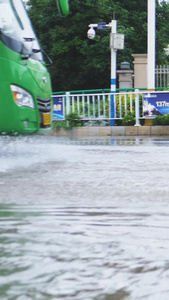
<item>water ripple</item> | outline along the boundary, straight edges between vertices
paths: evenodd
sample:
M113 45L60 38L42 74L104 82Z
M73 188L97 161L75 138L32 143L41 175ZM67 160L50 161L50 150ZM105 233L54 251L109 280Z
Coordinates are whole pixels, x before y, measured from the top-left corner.
M156 299L162 290L165 297L161 295L159 299L164 299L168 293L168 275L169 257L168 252L169 242L167 238L169 228L168 221L169 211L162 215L157 210L153 215L150 210L146 212L135 209L131 212L126 209L120 210L116 207L103 208L87 207L45 207L38 206L34 208L27 206L1 207L0 214L1 219L0 226L1 235L0 242L0 264L1 268L0 275L0 299L7 299L85 299L146 299ZM149 290L150 285L154 290L153 296Z
M169 242L168 237L169 231L168 182L169 160L168 139L126 139L84 140L58 139L54 137L35 136L31 137L0 137L0 270L0 299L6 300L123 300L166 300L169 296L168 282L169 274Z

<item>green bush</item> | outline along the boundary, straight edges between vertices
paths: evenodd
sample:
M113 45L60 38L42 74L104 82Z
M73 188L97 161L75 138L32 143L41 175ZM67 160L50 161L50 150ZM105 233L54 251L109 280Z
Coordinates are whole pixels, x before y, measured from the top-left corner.
M152 120L152 124L153 126L158 125L169 125L169 114L164 114L166 115L158 116L157 116L153 119Z
M122 119L118 119L116 120L115 121L115 126L122 126Z
M128 113L125 117L122 118L122 126L133 126L135 123L135 118L132 113Z
M81 127L82 126L82 122L80 117L79 117L77 113L71 113L67 115L66 116L65 120L67 121L67 124L69 128L77 127Z
M53 123L53 128L58 129L62 128L67 130L72 128L74 127L78 127L82 126L82 121L80 117L79 117L77 113L71 113L67 115L66 114L65 120L61 120L55 121Z
M60 128L67 129L67 125L65 120L54 120L52 126L54 129L59 130Z

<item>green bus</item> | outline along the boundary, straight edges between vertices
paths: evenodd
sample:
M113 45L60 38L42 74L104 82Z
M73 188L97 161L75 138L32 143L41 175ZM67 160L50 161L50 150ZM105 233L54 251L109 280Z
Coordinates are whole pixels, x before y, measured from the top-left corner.
M40 129L45 130L51 127L53 110L51 85L50 76L45 62L43 53L25 8L25 6L22 0L0 0L0 133L34 133L39 131ZM62 15L67 15L69 9L68 0L58 0L57 5L59 10Z

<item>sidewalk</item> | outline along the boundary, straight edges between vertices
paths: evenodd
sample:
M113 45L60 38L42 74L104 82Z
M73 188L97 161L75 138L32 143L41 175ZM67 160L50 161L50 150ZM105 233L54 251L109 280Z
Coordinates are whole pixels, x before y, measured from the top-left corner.
M108 126L102 127L96 126L92 126L90 127L76 127L69 130L59 129L60 130L53 129L51 134L56 136L73 137L83 137L110 136L152 136L169 135L169 126L114 126L112 127Z

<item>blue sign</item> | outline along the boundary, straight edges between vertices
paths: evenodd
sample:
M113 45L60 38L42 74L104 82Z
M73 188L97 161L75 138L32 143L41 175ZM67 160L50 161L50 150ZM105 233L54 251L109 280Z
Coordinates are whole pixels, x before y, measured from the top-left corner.
M106 22L102 22L98 23L98 25L97 29L103 30L101 29L106 29Z
M151 93L147 92L149 93L143 94L143 116L148 117L154 117L158 115L164 115L169 113L169 92Z
M64 97L62 96L53 96L55 95L52 96L53 100L53 119L65 120L63 119L65 119L64 106Z

